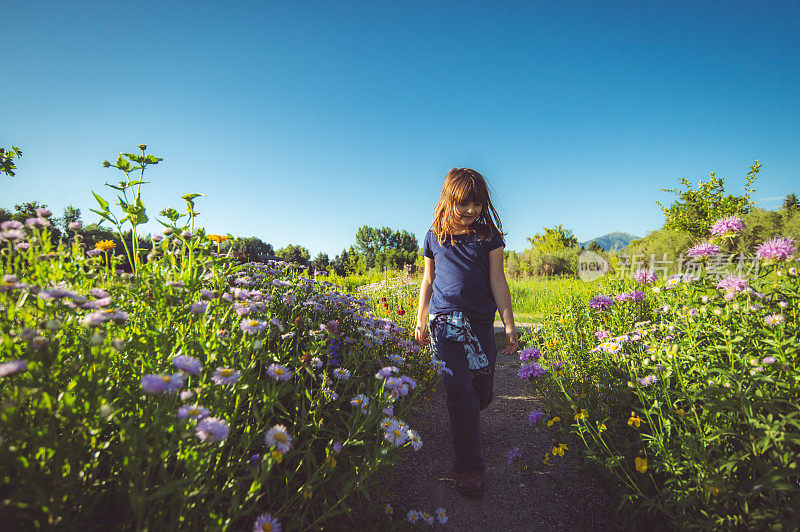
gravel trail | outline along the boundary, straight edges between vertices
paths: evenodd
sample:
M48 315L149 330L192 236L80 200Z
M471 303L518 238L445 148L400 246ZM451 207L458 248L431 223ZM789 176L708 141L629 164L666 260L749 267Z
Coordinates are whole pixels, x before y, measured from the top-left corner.
M541 405L517 375L517 356L498 353L493 403L481 413L482 450L486 464L486 492L480 500L462 498L454 489L454 475L451 469L453 453L444 389L440 384L424 413L417 419L408 419L413 428L417 429L423 441L423 448L415 453L409 449L407 459L396 467L389 501L394 509L394 521L405 520L406 512L411 509L434 511L439 507L445 507L449 520L445 528L468 531L500 530L504 532L544 530L615 530L610 499L596 480L577 470L573 452L567 451L564 457L552 458L548 466L542 465L542 458L553 447L551 436L541 423L532 429L527 422L527 414ZM506 453L518 446L523 458L509 467Z

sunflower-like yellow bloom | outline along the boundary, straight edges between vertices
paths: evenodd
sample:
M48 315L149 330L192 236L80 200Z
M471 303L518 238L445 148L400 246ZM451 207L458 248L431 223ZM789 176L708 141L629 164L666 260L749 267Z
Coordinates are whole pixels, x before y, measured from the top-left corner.
M574 415L574 419L577 420L584 419L587 417L585 409L580 409L579 412Z
M628 425L630 426L634 426L638 429L642 423L646 423L643 419L638 416L639 415L631 411L631 415L628 421Z
M560 444L558 445L553 447L552 452L553 456L563 456L565 450L569 450L566 444Z
M647 459L642 457L637 457L635 460L635 466L637 470L641 473L645 473L647 471L648 465Z
M547 422L548 427L550 427L555 423L559 422L561 420L560 417L556 416Z
M116 245L113 241L109 240L104 240L96 243L95 248L101 251L106 252L116 247Z
M209 233L208 238L208 239L219 244L219 243L223 243L227 241L227 236L222 235L210 234Z

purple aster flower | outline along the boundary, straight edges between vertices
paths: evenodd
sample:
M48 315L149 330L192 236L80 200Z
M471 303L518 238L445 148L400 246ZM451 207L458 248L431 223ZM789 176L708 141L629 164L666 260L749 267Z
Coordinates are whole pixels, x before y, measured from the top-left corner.
M279 382L288 380L292 377L292 372L285 366L279 364L273 363L268 367L267 372L269 376Z
M737 216L728 216L719 219L711 226L711 234L717 236L729 236L738 233L744 229L744 222Z
M202 368L201 362L196 358L186 355L180 355L172 358L172 364L180 370L193 375L198 375Z
M522 365L518 372L518 375L521 380L529 380L532 378L537 378L543 375L548 372L537 362L533 361L534 362L529 361L522 364Z
M545 413L541 411L531 411L528 416L528 421L531 426L535 425L538 421L545 417Z
M336 454L339 454L341 451L343 447L343 444L340 442L334 442L332 446L333 450Z
M156 394L177 393L184 384L184 376L178 373L170 375L166 374L153 374L145 375L141 381L141 388L148 393Z
M26 370L29 363L25 360L12 360L7 362L0 364L0 377L6 377Z
M290 450L293 438L288 432L286 427L282 424L278 424L270 428L265 437L265 442L268 447L276 447L276 449L282 453L286 453Z
M97 248L86 251L86 255L90 257L92 257L100 255L103 252L99 249L95 249Z
M711 243L705 242L688 249L687 254L688 256L693 257L707 258L719 254L722 250L717 246Z
M258 320L244 318L241 322L240 327L242 331L248 334L254 334L259 333L263 331L267 328L268 324L267 322L262 322Z
M340 367L336 368L333 372L334 378L345 381L349 379L352 373L348 370Z
M653 374L654 375L649 375L642 378L638 379L638 382L643 386L649 386L653 384L658 380L657 376Z
M198 405L182 405L179 409L177 415L178 418L181 419L189 418L195 420L200 420L208 416L210 412L209 409Z
M219 385L227 385L232 384L236 382L240 379L241 375L241 371L235 371L230 368L226 368L218 367L216 371L212 374L212 381Z
M97 288L92 288L89 293L93 297L97 299L109 298L110 294L107 292L101 289Z
M375 377L379 379L385 379L391 376L392 373L400 372L398 368L394 366L389 366L381 368L376 374Z
M205 313L208 307L208 301L201 301L199 302L193 302L190 307L189 312L197 314L201 313Z
M775 363L777 359L775 357L771 356L767 356L763 358L762 361L765 365L771 365Z
M30 244L26 242L22 242L15 245L15 249L20 251L24 251L29 249L30 248Z
M609 330L599 330L595 332L595 335L598 340L602 340L608 337L610 337L611 334Z
M191 231L185 230L180 233L181 238L187 239L192 237L192 235Z
M761 244L757 249L756 254L759 259L766 260L784 261L790 258L796 249L794 238L785 238L777 237Z
M773 314L765 317L764 320L765 324L769 326L773 326L783 324L785 321L785 317L781 314Z
M9 230L20 230L24 229L24 225L20 222L15 220L8 220L0 223L0 230L6 231Z
M202 288L199 292L202 298L209 300L212 300L216 298L218 294L214 291L209 290L204 288Z
M589 307L595 309L604 311L609 309L614 303L613 299L609 297L603 296L596 296L589 301Z
M37 217L39 217L48 218L52 216L52 211L46 208L38 208L34 210Z
M77 231L81 229L82 227L82 222L78 221L73 221L68 224L68 229L73 231Z
M516 459L517 461L520 457L521 459L521 454L520 449L515 447L507 453L508 465L511 466Z
M206 417L198 422L196 429L196 436L202 441L220 442L228 436L229 432L229 427L226 421L213 417Z
M259 515L254 524L253 532L281 532L282 529L279 521L269 513Z
M24 222L30 227L35 227L46 228L51 225L50 221L43 217L31 217Z
M633 276L635 281L641 284L652 284L657 280L658 276L656 272L653 272L646 269L642 269L635 272Z
M28 235L22 230L10 229L12 230L8 230L0 232L0 241L13 241L22 240Z

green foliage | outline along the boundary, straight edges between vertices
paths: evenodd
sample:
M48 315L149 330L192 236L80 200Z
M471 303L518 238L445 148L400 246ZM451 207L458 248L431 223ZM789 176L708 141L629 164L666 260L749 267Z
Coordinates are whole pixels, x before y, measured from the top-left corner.
M0 174L5 174L11 177L14 177L16 168L14 161L14 159L22 156L22 150L13 146L11 149L0 147Z
M199 228L188 237L174 219L164 240L157 241L133 274L116 272L121 257L107 251L93 257L84 246L92 238L110 239L112 230L93 224L54 243L46 229L25 228L27 248L0 241L0 440L0 520L4 529L237 530L251 529L257 515L269 511L288 530L317 530L334 517L358 510L374 497L374 479L399 459L400 448L385 438L383 409L392 406L398 419L407 416L438 381L425 358L400 329L382 321L373 326L361 319L372 311L366 301L340 292L330 283L311 283L294 265L243 265L227 254ZM230 432L219 441L202 437L198 421L178 418L179 408L196 403L227 424ZM395 397L374 374L391 358L418 384L408 395ZM284 452L264 438L269 428L284 425L293 440ZM174 393L147 393L143 377L176 384ZM193 357L203 366L197 371L178 372L175 356ZM214 377L215 367L242 373L238 381L222 385ZM138 239L132 228L115 234L137 250ZM269 375L278 364L292 372L284 383ZM349 402L360 393L370 399L364 410ZM136 161L114 165L130 171ZM347 369L348 379L336 373L336 367ZM109 205L99 201L101 212L109 213ZM187 197L187 213L195 212Z
M563 228L561 224L549 228L545 227L543 233L537 233L532 237L527 237L527 240L534 250L542 254L554 254L562 252L567 248L571 248L578 245L577 239L573 234L571 230Z
M361 272L371 268L402 270L404 264L415 264L418 252L418 242L415 235L405 230L395 231L387 227L377 228L363 226L357 229L355 247L348 253L352 256L354 251L358 257L352 266L355 271Z
M547 421L559 416L561 421L542 429L551 432L555 441L565 441L569 433L587 464L604 473L615 488L625 528L716 529L798 529L800 513L796 503L800 471L800 362L795 351L800 339L798 322L800 303L800 281L791 263L764 264L756 277L749 280L755 291L725 294L705 269L696 280L661 281L649 288L625 279L604 279L594 286L595 292L611 296L642 289L644 300L618 300L607 312L588 307L587 296L567 302L524 337L544 354L538 363L552 371L532 383L547 400Z
M712 171L708 182L699 181L697 189L692 189L692 184L685 177L680 180L686 190L674 188L661 190L677 194L677 200L668 208L657 201L665 216L665 229L676 229L698 238L707 238L710 234L710 228L716 220L725 216L737 215L741 216L748 213L753 203L749 198L754 191L753 184L762 166L757 159L747 173L743 195L737 196L725 193L724 184L724 179L717 176Z
M782 205L782 209L788 213L791 214L798 212L800 212L800 201L795 193L790 193L785 197Z
M276 251L275 254L283 260L287 262L291 262L304 265L309 265L310 253L308 249L299 245L288 244L288 245Z

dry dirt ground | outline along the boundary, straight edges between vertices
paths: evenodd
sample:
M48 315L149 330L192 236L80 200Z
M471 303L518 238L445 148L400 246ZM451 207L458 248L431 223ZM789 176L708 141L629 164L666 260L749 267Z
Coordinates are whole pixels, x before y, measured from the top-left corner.
M528 413L540 406L528 387L517 377L518 361L516 356L499 353L496 368L494 401L481 415L482 448L486 465L487 492L478 500L464 498L454 490L454 474L451 469L453 450L443 387L439 387L424 413L408 422L419 432L424 446L416 453L408 449L409 457L396 467L393 479L388 482L388 499L394 510L394 521L404 521L408 509L434 511L439 507L445 507L449 520L445 527L455 530L468 531L605 530L615 530L610 498L596 480L578 470L569 450L564 457L553 458L548 466L542 465L542 459L554 443L541 423L532 429L527 421ZM521 460L508 466L507 452L517 446L522 454ZM376 522L387 518L382 515L374 517L372 528L384 528Z

